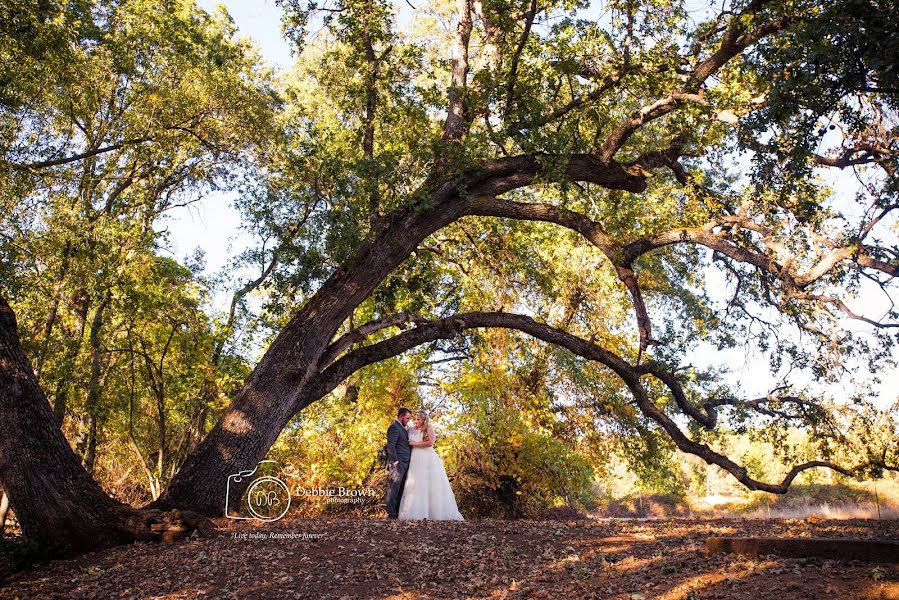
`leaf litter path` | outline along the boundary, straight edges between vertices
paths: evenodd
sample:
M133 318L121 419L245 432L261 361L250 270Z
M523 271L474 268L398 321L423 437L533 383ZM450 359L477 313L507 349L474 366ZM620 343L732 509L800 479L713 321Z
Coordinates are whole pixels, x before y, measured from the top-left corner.
M879 598L899 600L899 565L767 557L705 556L701 548L707 536L815 536L899 540L899 521L711 520L605 521L527 521L409 522L344 518L285 520L272 524L223 522L221 535L164 545L139 543L40 566L12 575L0 588L0 598L337 598L379 598L401 600L421 598L605 598L621 600L735 598L783 600L797 598Z

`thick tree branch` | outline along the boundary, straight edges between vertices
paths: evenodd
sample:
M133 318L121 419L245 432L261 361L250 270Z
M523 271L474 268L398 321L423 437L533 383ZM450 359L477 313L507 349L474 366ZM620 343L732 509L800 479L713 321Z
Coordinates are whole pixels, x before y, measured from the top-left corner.
M737 244L732 237L737 228L746 228L771 238L768 229L753 222L749 215L724 216L699 227L675 229L639 239L623 245L612 238L599 223L582 214L553 205L511 201L489 196L481 196L468 204L466 215L487 216L554 223L575 231L599 249L609 259L632 298L639 328L641 353L658 342L652 338L652 326L632 264L640 257L652 251L672 244L691 243L702 245L734 260L752 265L761 271L772 275L784 285L788 296L799 297L803 296L832 304L853 318L872 323L875 321L853 314L838 300L810 296L802 291L821 279L842 262L851 259L861 266L871 268L893 276L899 275L899 264L881 261L869 255L867 246L834 248L805 270L796 273L791 266L799 262L792 257L780 264L771 254Z
M688 174L679 161L680 156L685 156L683 147L686 142L686 137L679 135L672 140L667 148L663 150L647 152L625 166L629 171L633 172L635 168L646 170L664 167L669 168L673 173L678 182L686 186L691 180ZM646 172L647 177L651 174Z
M573 181L594 183L608 189L616 189L639 193L646 191L647 181L646 173L632 173L616 162L602 163L594 155L581 153L565 156L544 154L511 156L494 160L473 171L468 180L468 196L496 196L535 183L538 178L542 178L546 181L558 180L562 178Z
M828 155L812 154L812 161L817 165L842 169L852 166L875 163L880 164L888 174L892 175L894 169L886 162L899 157L898 153L882 143L868 141L855 143L836 154Z
M470 211L472 215L499 217L525 220L549 222L563 226L578 233L603 252L615 268L617 275L631 295L637 320L640 342L640 353L644 352L650 345L659 344L652 337L652 326L635 271L632 268L632 260L623 259L622 246L605 232L600 224L577 212L547 204L525 203L504 200L493 197L485 198L481 197Z
M707 106L709 104L701 93L688 93L679 91L672 93L666 97L635 111L616 128L604 141L597 154L601 161L609 161L624 145L631 135L644 125L672 111L682 104L691 103Z
M294 400L292 406L296 412L333 390L347 377L360 368L398 355L419 345L441 339L452 339L466 330L484 328L501 328L518 330L540 340L568 350L578 356L604 365L621 378L635 397L636 403L643 414L664 429L679 448L729 472L749 489L781 494L786 493L795 477L803 471L817 467L826 467L848 476L853 475L871 463L849 468L827 461L810 461L793 467L779 483L772 484L753 479L744 468L707 446L694 441L685 435L671 418L651 401L639 378L652 367L635 367L613 352L594 343L523 315L497 312L469 312L433 321L421 322L414 327L386 340L351 351L313 378ZM708 422L710 418L696 409L696 414ZM755 402L761 404L764 399Z

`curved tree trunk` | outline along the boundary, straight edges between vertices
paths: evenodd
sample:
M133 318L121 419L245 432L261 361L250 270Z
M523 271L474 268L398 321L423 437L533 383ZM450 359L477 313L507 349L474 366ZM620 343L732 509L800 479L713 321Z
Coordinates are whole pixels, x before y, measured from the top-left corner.
M158 511L138 511L110 498L84 469L59 428L45 395L38 385L31 366L20 345L14 313L4 298L0 298L0 415L0 479L26 540L56 554L70 554L139 539L145 540L160 539L172 530L185 531L184 525L199 527L206 525L194 515L177 513L164 515Z
M295 412L295 403L310 378L317 374L319 358L343 322L389 273L405 259L423 239L459 216L462 207L436 202L431 210L406 210L378 238L377 243L367 242L340 268L334 273L279 334L224 414L196 450L191 453L162 496L149 507L189 509L209 517L223 514L226 480L232 474L252 468L263 458ZM454 192L455 188L445 187L441 201Z
M364 243L330 277L278 335L234 399L205 439L188 458L163 495L148 506L155 508L182 508L213 517L224 513L225 482L231 474L253 468L266 454L292 416L308 382L319 372L319 359L341 325L390 273L408 257L428 236L463 216L476 213L479 197L490 197L528 185L539 175L545 174L542 165L532 157L519 156L497 160L433 188L412 194L411 206L394 214L385 228ZM610 188L638 192L645 189L645 179L626 172L619 165L599 162L592 156L577 156L569 160L565 174L578 180L595 182Z

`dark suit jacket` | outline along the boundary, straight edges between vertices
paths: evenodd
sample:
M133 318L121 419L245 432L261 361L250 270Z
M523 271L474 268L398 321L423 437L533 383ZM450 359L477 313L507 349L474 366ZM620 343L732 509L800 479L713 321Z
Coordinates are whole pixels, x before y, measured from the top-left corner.
M405 428L401 425L399 421L394 420L387 431L387 443L386 448L390 465L394 462L407 463L411 460L411 447L408 442L408 434Z

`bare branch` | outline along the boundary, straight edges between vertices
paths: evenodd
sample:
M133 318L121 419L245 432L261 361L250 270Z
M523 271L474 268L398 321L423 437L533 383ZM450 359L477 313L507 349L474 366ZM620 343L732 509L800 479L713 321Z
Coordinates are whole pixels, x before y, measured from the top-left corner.
M668 96L653 103L645 106L634 112L626 119L606 138L598 152L600 160L609 161L625 143L635 131L645 124L666 114L685 103L694 103L706 106L709 104L701 93L674 92Z
M888 173L892 174L891 169L887 166L885 161L899 157L897 152L882 144L871 141L853 143L837 154L825 156L816 153L812 155L812 160L816 165L843 169L851 166L874 163L881 164Z
M643 154L635 160L625 166L632 172L635 168L642 169L652 169L662 167L670 168L679 183L686 185L692 180L678 160L681 156L685 156L683 147L686 142L686 137L678 135L674 138L666 149L657 151L648 152ZM650 173L646 173L647 177Z
M858 314L851 310L840 298L817 294L792 293L791 298L814 301L832 305L851 319L860 321L868 324L876 328L886 329L895 328L899 328L899 323L887 323L866 317Z
M677 243L694 243L702 245L732 259L752 265L775 276L790 288L795 289L806 288L822 278L841 262L851 259L861 266L877 270L894 277L899 275L899 264L878 260L868 253L874 248L863 245L838 247L823 255L816 264L802 272L794 272L787 266L792 260L785 261L784 265L768 254L736 244L730 237L735 227L753 228L747 216L731 216L711 221L699 227L676 228L636 240L624 245L621 252L625 261L633 261L638 257L653 250Z

